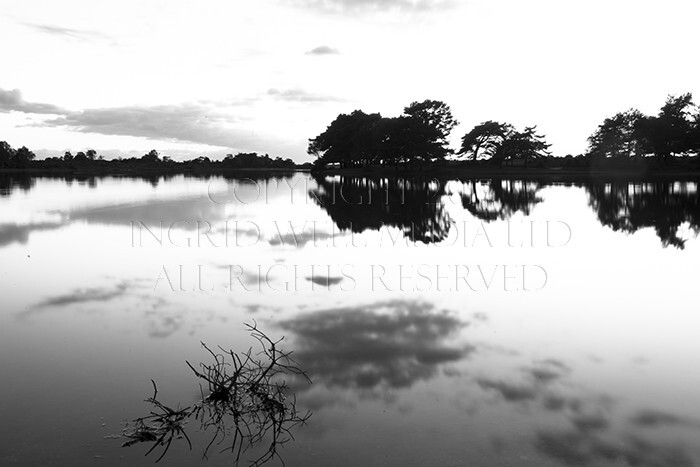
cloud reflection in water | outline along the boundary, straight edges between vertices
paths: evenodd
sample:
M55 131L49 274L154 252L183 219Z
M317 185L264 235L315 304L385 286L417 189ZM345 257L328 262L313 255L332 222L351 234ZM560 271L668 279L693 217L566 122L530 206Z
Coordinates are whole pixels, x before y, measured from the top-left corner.
M464 358L474 350L473 346L443 343L467 324L445 311L433 311L433 304L399 300L394 300L365 306L349 307L322 310L310 313L282 322L283 329L292 331L296 337L296 357L315 381L331 386L366 388L385 386L394 388L409 387L419 380L429 379L435 375L440 364L457 361Z

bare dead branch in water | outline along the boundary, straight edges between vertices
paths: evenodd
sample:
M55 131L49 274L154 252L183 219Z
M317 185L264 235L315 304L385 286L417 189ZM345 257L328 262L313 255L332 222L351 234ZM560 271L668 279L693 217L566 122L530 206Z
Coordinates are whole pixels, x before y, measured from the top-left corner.
M296 398L284 380L285 376L300 377L310 384L310 379L292 358L291 353L280 349L279 344L284 338L274 341L257 328L257 323L244 324L252 337L256 339L261 350L254 354L252 346L247 351L238 353L218 347L218 352L202 343L212 360L208 363L201 363L196 367L186 360L187 365L201 382L200 386L201 400L193 405L182 408L172 409L159 401L156 383L152 380L154 394L145 401L153 406L150 414L127 423L121 436L127 439L122 446L127 447L141 442L154 443L146 454L150 454L160 445L163 449L156 462L163 458L174 440L185 439L192 450L192 444L185 431L185 424L191 420L197 421L201 430L214 432L202 454L205 459L213 445L222 445L228 438L230 442L220 452L230 451L235 457L235 464L239 463L243 454L250 448L266 441L270 443L266 451L251 462L251 466L259 466L277 457L284 464L277 449L294 438L291 431L296 426L306 424L311 412L301 413L296 409Z

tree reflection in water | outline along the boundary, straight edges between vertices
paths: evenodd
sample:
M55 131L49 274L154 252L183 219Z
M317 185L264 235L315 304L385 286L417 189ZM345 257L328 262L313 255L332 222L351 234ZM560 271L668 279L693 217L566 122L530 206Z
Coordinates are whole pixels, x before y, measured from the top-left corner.
M460 195L463 207L475 217L483 221L506 220L518 212L528 215L536 204L541 202L542 198L538 196L538 192L543 186L536 181L502 179L495 179L484 182L479 182L472 180L462 183L463 190Z
M450 218L441 199L445 193L444 184L428 179L415 179L389 178L375 179L360 177L342 177L338 180L333 178L316 177L317 187L308 194L320 207L324 209L341 230L360 233L366 230L378 230L386 226L399 228L408 239L428 244L441 241L447 238L451 223Z
M468 180L433 179L374 179L362 177L316 177L317 188L309 192L310 197L325 210L339 229L359 233L369 230L379 230L386 226L399 228L407 239L428 244L446 240L453 224L445 204L449 195L457 194L464 209L477 219L487 222L509 219L518 212L529 216L534 207L544 201L539 191L548 187L562 185L561 181L546 179L519 180L515 179ZM684 247L685 241L679 234L684 224L697 235L700 231L700 208L696 181L679 181L659 180L651 182L631 181L615 181L607 183L579 178L564 185L581 187L587 191L590 206L595 212L601 224L626 233L633 233L645 227L652 227L664 246Z
M671 245L683 249L686 241L679 237L679 230L684 223L697 235L700 230L700 208L696 182L678 182L662 181L630 183L622 181L608 183L586 184L589 200L589 204L596 213L601 224L610 227L615 231L633 233L645 227L653 227L664 246Z

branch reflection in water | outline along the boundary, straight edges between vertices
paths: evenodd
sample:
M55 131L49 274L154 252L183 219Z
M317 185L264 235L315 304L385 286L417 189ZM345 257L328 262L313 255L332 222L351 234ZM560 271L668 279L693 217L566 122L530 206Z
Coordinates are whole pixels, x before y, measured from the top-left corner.
M204 383L200 385L201 400L192 406L172 408L158 400L158 390L153 380L154 394L145 401L152 405L150 414L127 423L121 436L126 439L122 446L127 447L142 442L153 443L146 456L161 446L162 450L156 462L163 458L174 440L185 439L191 449L193 444L184 429L189 420L197 420L201 431L214 431L203 453L205 459L213 445L222 445L229 440L222 452L229 451L235 455L235 464L239 462L246 451L256 445L269 442L267 450L252 460L251 465L259 466L277 457L281 460L278 448L294 438L291 431L296 426L305 424L311 416L310 412L302 413L297 410L295 397L284 380L285 376L300 377L310 384L310 380L291 357L291 352L280 349L279 344L283 338L273 341L254 324L245 324L250 333L258 342L261 350L255 353L252 347L246 351L239 353L219 347L219 352L201 343L214 361L207 363L201 363L196 367L186 362L195 375Z

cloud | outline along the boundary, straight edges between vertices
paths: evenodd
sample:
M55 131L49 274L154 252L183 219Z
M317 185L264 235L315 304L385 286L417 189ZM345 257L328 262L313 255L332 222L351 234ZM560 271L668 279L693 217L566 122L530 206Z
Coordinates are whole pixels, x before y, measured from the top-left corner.
M170 233L173 233L172 241L184 244L188 241L195 243L200 241L204 244L209 241L207 237L218 244L223 244L226 239L221 234L224 230L208 232L207 228L225 220L225 210L222 204L213 203L207 195L187 198L175 199L153 199L121 204L101 204L89 207L51 212L61 220L23 224L8 223L0 225L0 248L16 243L27 244L31 234L35 232L59 229L73 222L83 221L89 224L106 225L131 226L133 221L134 242L157 242L146 229L149 229L163 241L171 241ZM247 235L248 231L236 231L240 235ZM180 231L190 231L186 234L179 233Z
M310 50L305 54L307 55L336 55L340 54L340 50L327 46L323 45L325 46L320 46Z
M202 233L201 239L206 243L207 223L214 225L225 218L225 206L214 203L206 196L194 196L189 198L177 199L152 199L135 202L111 205L101 205L85 208L69 210L63 215L72 222L84 221L90 224L128 226L133 224L137 242L140 235L145 239L150 236L145 228L150 229L167 240L170 231L195 231L199 228ZM186 239L177 238L178 243Z
M51 297L41 302L34 306L35 310L49 307L63 307L90 302L106 302L122 296L126 294L128 287L128 283L122 283L112 287L101 287L80 289L76 289L67 294Z
M583 413L581 414L577 414L571 417L571 421L578 431L587 432L598 431L606 429L610 424L607 418L599 413Z
M176 332L179 331L184 323L184 319L180 314L170 315L164 315L160 313L152 313L152 319L149 321L147 333L149 337L156 338L160 338L160 339L169 337Z
M272 97L277 100L281 100L291 102L304 102L308 103L319 102L341 102L344 100L337 97L311 93L298 88L295 88L283 90L273 88L268 90L267 95Z
M41 24L25 23L26 26L40 32L54 36L60 36L68 39L84 41L87 40L98 40L107 41L114 43L113 38L98 31L74 29L51 25Z
M29 237L32 232L46 230L51 230L59 228L64 224L60 223L41 222L43 223L27 224L0 224L0 248L16 243L23 244L27 244Z
M565 465L575 466L582 465L630 465L642 467L654 467L665 466L688 467L698 465L684 446L663 444L656 441L652 442L635 436L629 436L623 441L603 439L595 432L587 431L565 431L563 432L539 432L535 446L540 453Z
M653 428L667 426L683 426L700 428L700 422L695 421L684 417L656 410L641 410L632 417L631 421L635 426L647 428Z
M131 106L96 108L74 111L51 104L26 102L18 89L6 90L0 89L0 112L14 111L58 116L33 122L30 126L41 128L59 128L75 132L148 138L153 140L200 144L236 150L251 151L260 151L264 148L279 153L298 150L295 142L286 141L270 133L258 131L245 124L249 119L241 112L231 113L223 111L233 107L238 108L252 105L268 96L283 102L301 102L308 103L341 101L337 98L311 93L298 89L282 90L273 89L266 93L248 98L148 106Z
M436 10L441 10L452 7L457 3L453 0L290 0L290 3L302 7L311 8L329 12L346 12L369 11L395 11L422 12Z
M79 132L110 135L131 136L188 142L225 147L253 147L262 145L264 139L252 132L230 126L241 121L235 117L219 114L211 106L201 103L149 106L133 106L109 108L99 108L67 113L59 117L36 124L41 127L60 127Z
M4 112L17 111L27 113L63 115L67 113L66 110L52 104L28 102L23 99L21 92L19 89L8 90L0 89L0 112Z
M523 368L523 371L529 375L535 381L547 384L561 378L569 372L569 368L562 362L552 359L538 362L538 365L533 367Z
M479 379L477 382L480 388L494 390L499 393L506 401L513 402L518 402L532 400L538 396L537 388L509 383L503 381L487 379Z
M345 278L341 277L319 276L312 276L304 278L309 281L315 284L320 285L324 287L330 287L331 285L335 285L341 282Z
M409 387L419 380L426 380L436 375L439 365L460 360L470 354L475 348L462 345L448 345L444 342L466 324L447 312L435 312L431 304L397 300L377 303L364 307L339 308L316 311L282 323L283 328L293 332L297 337L297 349L294 355L314 380L335 387L369 389L381 387Z
M342 236L323 232L317 232L315 229L309 232L303 231L299 233L293 232L282 234L278 232L277 236L268 240L268 243L272 246L293 246L297 248L303 248L307 243L312 242L314 246L317 246L317 242L320 242Z
M58 117L35 123L35 127L60 127L79 132L100 134L143 137L155 139L166 139L226 147L235 147L250 146L263 141L250 132L230 127L231 124L240 123L241 119L218 112L214 103L206 102L152 106L134 106L88 109L80 111L70 111L51 104L26 102L18 89L8 91L0 89L0 112L18 111L27 113L54 114ZM224 105L232 105L228 100Z

